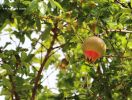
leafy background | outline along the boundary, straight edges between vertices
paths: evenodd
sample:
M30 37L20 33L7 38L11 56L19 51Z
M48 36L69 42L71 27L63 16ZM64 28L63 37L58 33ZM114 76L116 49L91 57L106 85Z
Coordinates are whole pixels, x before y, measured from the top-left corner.
M5 36L9 36L12 41L18 40L15 45L13 49L9 49L13 42L8 42L4 43L0 48L0 85L2 88L1 95L4 95L6 100L29 100L27 99L36 100L68 100L72 99L77 100L132 100L132 34L132 1L126 0L43 0L15 0L13 1L5 0L0 6L0 31L1 35L0 38L2 38L2 34L6 32ZM89 36L93 36L94 35L98 36L104 40L107 46L107 51L105 55L94 63L88 63L85 59L82 50L81 45L84 39ZM56 70L59 70L59 74L57 76L57 88L60 92L58 94L54 93L47 87L42 85L43 75L45 70L48 70L51 65L55 67ZM63 55L69 63L65 68L60 68L61 61L60 57ZM27 38L31 43L31 47L29 48L23 45L27 43ZM36 34L34 37L31 35ZM49 81L52 83L52 80Z

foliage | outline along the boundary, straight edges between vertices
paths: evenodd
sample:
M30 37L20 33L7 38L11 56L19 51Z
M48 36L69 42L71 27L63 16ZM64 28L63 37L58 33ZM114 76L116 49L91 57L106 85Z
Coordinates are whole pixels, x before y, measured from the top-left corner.
M132 1L118 0L43 0L15 0L15 2L10 2L6 0L0 6L0 31L2 35L4 31L9 33L8 34L12 40L14 35L19 41L18 45L12 49L6 49L13 43L9 42L3 44L5 45L0 47L0 85L2 88L1 95L5 95L6 100L9 100L15 98L15 100L29 100L27 99L36 100L55 100L71 99L78 100L128 100L132 99L132 34ZM107 50L105 56L104 56L93 64L86 62L85 58L82 51L81 45L84 39L89 36L93 36L94 35L101 37L105 42L107 46ZM58 80L57 87L59 90L59 94L56 94L46 87L42 85L43 71L48 69L51 64L57 67L61 60L59 58L62 54L57 50L61 49L69 63L65 70L60 70L58 76L57 74ZM23 47L23 45L28 37L31 42L31 48ZM38 34L35 38L31 35L34 33ZM39 48L37 47L39 44Z

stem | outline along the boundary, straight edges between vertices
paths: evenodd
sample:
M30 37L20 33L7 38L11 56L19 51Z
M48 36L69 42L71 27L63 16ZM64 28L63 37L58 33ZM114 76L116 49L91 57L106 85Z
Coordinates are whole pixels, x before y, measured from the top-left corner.
M34 87L33 87L31 100L35 100L35 96L37 91L38 85L38 83L40 79L41 74L43 70L44 66L46 63L52 50L53 50L53 46L57 37L57 27L56 27L52 29L53 34L54 33L52 41L51 41L49 49L48 49L44 59L42 63L41 62L41 66L39 70L35 79Z

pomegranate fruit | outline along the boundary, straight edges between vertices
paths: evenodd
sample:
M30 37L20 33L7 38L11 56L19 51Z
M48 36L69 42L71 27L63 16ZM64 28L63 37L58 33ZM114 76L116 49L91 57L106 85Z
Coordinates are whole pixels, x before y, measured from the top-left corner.
M85 58L89 61L94 62L105 54L106 50L106 45L104 41L100 38L96 36L91 36L93 37L89 37L85 39L82 45L83 52L85 56Z

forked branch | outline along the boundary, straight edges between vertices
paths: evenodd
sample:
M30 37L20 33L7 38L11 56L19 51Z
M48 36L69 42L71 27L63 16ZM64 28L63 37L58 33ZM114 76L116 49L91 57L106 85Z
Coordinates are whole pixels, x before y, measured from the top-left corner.
M49 49L47 49L47 52L44 59L41 64L40 68L35 79L35 81L32 91L32 95L31 100L35 100L35 96L38 88L38 83L40 79L41 74L48 59L50 54L53 49L53 46L57 37L57 25L54 26L56 27L52 29L53 35L54 33L53 37L52 41L51 41Z

